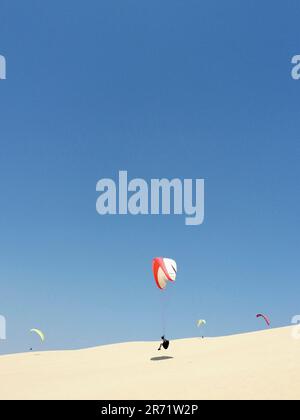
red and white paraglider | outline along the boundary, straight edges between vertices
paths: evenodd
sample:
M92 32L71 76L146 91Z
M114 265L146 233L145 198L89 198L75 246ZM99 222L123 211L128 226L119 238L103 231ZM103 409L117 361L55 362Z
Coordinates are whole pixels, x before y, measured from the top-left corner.
M256 315L256 318L263 318L268 326L270 327L271 323L270 318L266 315L260 313Z
M162 290L165 289L169 281L174 282L176 278L177 272L177 265L175 261L173 259L160 257L157 257L153 259L152 266L153 273L156 284L158 288Z
M165 291L169 282L174 282L176 278L177 274L177 264L173 259L160 257L155 257L152 262L152 269L154 278L157 288L161 291ZM165 334L165 304L163 304L162 310L162 314L163 334L161 338L162 342L159 347L158 350L164 349L167 350L169 346L169 340L166 339ZM165 293L161 294L165 296Z

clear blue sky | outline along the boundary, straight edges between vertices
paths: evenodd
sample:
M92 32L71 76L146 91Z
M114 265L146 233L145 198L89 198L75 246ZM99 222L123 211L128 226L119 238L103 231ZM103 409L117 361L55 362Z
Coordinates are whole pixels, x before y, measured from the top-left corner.
M0 353L22 351L38 344L27 331L33 327L42 328L48 337L44 349L75 348L122 341L159 339L161 331L161 301L151 273L151 259L161 255L175 258L179 264L178 281L170 290L168 306L168 333L171 338L197 336L196 319L205 318L208 323L206 335L221 335L258 329L263 325L254 318L257 312L269 313L274 326L288 325L293 315L300 313L299 233L300 83L291 79L291 57L300 53L299 28L300 7L298 0L282 2L256 1L141 0L39 1L1 0L0 33L0 53L7 58L7 80L0 83L0 313L7 317L7 342L0 341ZM126 216L100 217L95 210L97 181L104 177L116 177L120 169L128 170L130 178L206 178L206 222L200 227L186 227L183 218L176 216Z

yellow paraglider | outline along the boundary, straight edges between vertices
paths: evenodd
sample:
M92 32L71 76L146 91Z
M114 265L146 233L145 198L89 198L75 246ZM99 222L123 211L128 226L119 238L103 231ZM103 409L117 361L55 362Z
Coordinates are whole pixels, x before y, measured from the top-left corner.
M42 342L46 341L45 340L45 336L43 332L41 330L37 329L33 328L35 329L31 329L30 332L35 333L39 336Z

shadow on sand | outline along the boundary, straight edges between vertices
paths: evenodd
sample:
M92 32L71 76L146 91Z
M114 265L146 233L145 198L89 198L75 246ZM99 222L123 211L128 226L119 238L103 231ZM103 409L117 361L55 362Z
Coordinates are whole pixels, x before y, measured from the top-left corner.
M167 356L160 356L158 357L153 357L149 360L154 361L160 361L164 360L173 359L173 357Z

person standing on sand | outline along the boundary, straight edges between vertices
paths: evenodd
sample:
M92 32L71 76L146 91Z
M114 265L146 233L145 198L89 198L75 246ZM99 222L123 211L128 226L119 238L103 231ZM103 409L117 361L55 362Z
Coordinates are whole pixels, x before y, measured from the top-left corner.
M162 346L164 349L168 349L169 345L169 341L165 339L165 336L162 336L161 338L163 341L160 345L158 349L160 352Z

